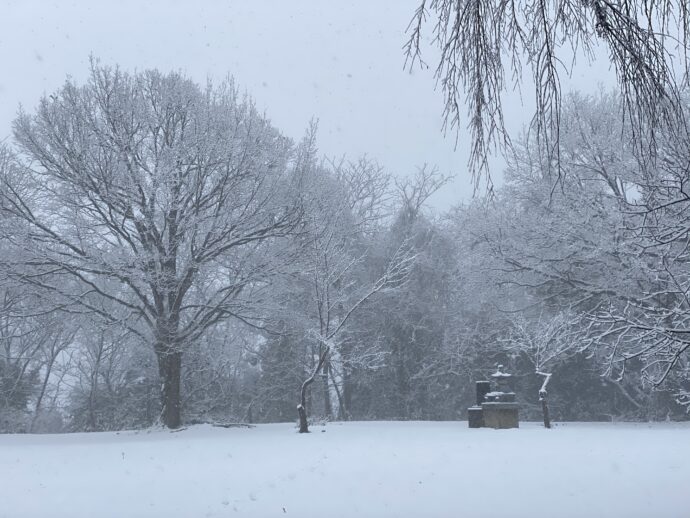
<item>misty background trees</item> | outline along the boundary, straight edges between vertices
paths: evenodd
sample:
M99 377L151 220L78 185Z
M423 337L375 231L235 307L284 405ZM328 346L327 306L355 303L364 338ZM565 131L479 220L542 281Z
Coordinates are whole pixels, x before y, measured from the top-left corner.
M431 166L413 167L407 179L392 176L369 157L321 158L315 123L298 144L283 136L230 81L201 88L180 74L148 71L131 74L94 63L85 85L70 82L15 119L13 140L3 146L0 159L0 421L1 431L108 430L201 422L295 421L299 404L303 430L311 419L463 419L474 397L473 380L482 379L500 363L515 374L524 417L545 420L681 419L690 400L688 321L688 142L681 127L658 133L658 160L637 154L633 130L620 116L625 98L614 92L566 96L560 120L560 158L556 160L533 131L514 138L504 187L441 215L428 208L428 198L448 180Z

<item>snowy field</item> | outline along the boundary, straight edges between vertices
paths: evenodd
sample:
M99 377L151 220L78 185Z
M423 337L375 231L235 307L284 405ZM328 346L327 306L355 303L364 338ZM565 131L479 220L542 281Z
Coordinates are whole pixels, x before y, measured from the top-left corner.
M250 429L198 426L178 432L156 431L59 435L0 435L0 517L89 517L269 517L274 516L319 517L511 517L690 517L690 424L565 424L548 431L531 422L516 430L469 430L465 422L363 422L315 426L310 435L299 435L292 424L260 425Z

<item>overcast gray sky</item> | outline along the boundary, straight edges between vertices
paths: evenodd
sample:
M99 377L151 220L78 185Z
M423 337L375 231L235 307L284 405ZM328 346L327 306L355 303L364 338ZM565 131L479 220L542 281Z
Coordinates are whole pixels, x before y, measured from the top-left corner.
M435 88L432 70L408 72L403 69L405 30L419 0L367 0L345 1L313 0L281 0L149 1L131 0L91 1L0 0L0 138L8 135L19 104L31 111L43 93L54 92L69 75L81 82L87 77L90 53L106 64L117 64L127 70L151 68L182 71L199 82L232 74L242 89L248 90L278 128L295 139L301 138L311 117L319 118L319 149L327 156L357 156L366 153L396 175L407 175L426 162L438 166L441 172L456 174L458 178L431 201L440 210L472 196L472 182L467 170L467 141L462 133L456 150L454 134L444 138L441 132L442 95ZM604 59L592 69L581 66L565 85L593 91L598 82L613 83ZM517 94L509 96L506 116L509 127L517 132L532 116L531 90L524 88L525 106ZM501 169L501 158L492 161L494 168Z

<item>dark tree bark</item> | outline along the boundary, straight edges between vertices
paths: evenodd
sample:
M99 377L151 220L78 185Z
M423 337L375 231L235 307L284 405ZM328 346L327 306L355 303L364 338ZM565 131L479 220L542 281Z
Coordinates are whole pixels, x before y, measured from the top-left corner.
M29 433L33 432L37 419L39 416L41 411L41 407L46 391L48 383L52 370L56 357L51 355L51 357L46 367L46 370L37 399L36 403L33 417L29 427Z
M300 404L297 408L298 409L299 423L299 433L309 433L307 417L306 409L304 405Z
M349 368L345 367L343 370L343 374L342 395L340 399L342 412L343 414L341 418L345 420L350 420L351 416L349 409L352 407L353 384L351 380L351 372Z
M178 428L181 423L181 411L180 388L182 353L169 348L159 348L159 352L157 356L161 381L161 402L162 406L161 417L161 423L165 426L172 429Z
M300 403L297 408L299 420L299 433L309 433L307 415L307 409L306 400L308 388L313 382L326 361L331 347L327 346L320 355L319 360L311 374L310 377L305 380L302 385L300 395Z
M549 410L547 400L547 392L543 390L540 394L540 400L542 408L543 414L543 419L544 425L547 429L551 428L551 423Z
M550 380L552 373L546 373L538 371L537 372L538 375L544 376L544 380L542 385L539 391L539 400L541 404L542 408L543 416L543 420L545 428L550 429L551 427L551 423L550 416L547 399L548 394L546 388Z
M100 333L96 355L90 378L89 402L87 430L94 431L97 429L96 408L99 388L98 383L104 346L104 337L103 333Z
M344 402L343 395L338 387L338 385L334 380L333 387L337 397L338 405L338 420L349 420L349 413L346 406ZM347 382L345 371L344 369L341 376L343 387L343 392L345 389L345 385Z
M325 362L325 363L322 369L323 387L324 411L326 419L332 419L333 415L333 411L330 396L329 377L330 379L330 362Z

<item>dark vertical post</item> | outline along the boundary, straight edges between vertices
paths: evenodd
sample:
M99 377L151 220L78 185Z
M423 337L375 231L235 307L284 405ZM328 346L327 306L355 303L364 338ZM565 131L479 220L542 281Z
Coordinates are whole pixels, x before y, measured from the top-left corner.
M484 426L483 411L481 407L478 406L468 407L468 424L469 428L480 428Z
M476 405L480 406L484 402L485 396L487 393L491 392L491 385L489 381L476 381Z
M482 406L481 406L485 399L485 395L491 391L491 386L489 381L476 381L476 405L468 408L468 424L470 428L480 428L484 426L484 416Z
M550 416L547 399L547 394L546 390L541 390L539 394L539 399L541 403L543 414L543 420L545 428L550 429L551 427L551 423Z

